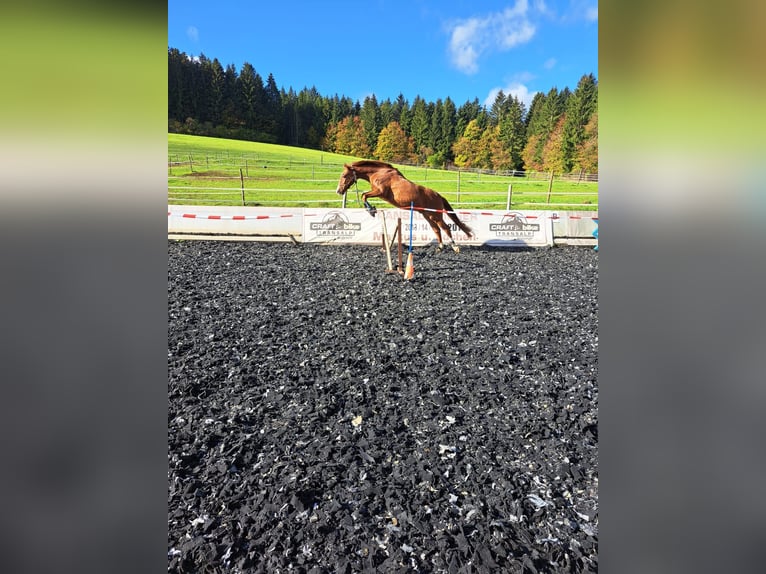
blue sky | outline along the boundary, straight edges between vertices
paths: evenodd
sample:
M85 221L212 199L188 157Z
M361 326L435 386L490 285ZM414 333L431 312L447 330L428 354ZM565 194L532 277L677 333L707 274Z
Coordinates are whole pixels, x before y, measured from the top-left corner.
M450 97L457 106L475 99L489 106L500 89L529 103L536 92L575 87L583 74L592 73L598 78L598 0L465 0L277 0L238 2L229 1L168 0L168 45L194 57L202 53L210 59L217 58L224 67L232 63L238 71L248 61L265 80L271 72L279 88L299 90L313 85L322 96L347 96L362 103L365 97L374 93L379 102L402 95L411 103L417 95L430 102Z

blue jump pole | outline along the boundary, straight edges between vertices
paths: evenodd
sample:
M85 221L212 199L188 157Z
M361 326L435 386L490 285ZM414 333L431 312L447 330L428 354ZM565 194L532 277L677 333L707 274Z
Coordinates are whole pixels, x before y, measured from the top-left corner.
M410 217L410 229L409 252L408 254L404 277L407 280L411 280L414 276L413 252L412 249L413 234L414 220L413 218L414 214L414 202L411 202Z
M596 244L594 248L595 252L599 250L598 241L599 232L598 231L598 226L599 220L595 219L596 228L595 229L592 233L593 236L596 240Z
M412 252L413 230L413 226L414 206L414 202L411 202L410 224L410 229L409 248L409 252Z

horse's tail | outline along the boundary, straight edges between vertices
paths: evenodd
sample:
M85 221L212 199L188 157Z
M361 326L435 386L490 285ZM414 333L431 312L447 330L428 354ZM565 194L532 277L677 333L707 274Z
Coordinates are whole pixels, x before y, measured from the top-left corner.
M454 211L452 207L449 203L446 198L442 197L443 202L445 210L447 210L447 214L452 221L465 233L470 237L474 235L472 229L459 219Z

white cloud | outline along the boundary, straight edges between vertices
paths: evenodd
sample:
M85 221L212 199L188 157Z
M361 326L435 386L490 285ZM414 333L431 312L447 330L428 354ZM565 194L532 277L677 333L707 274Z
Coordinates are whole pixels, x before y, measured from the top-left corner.
M598 20L598 4L592 0L568 0L568 2L559 2L555 8L550 8L545 4L544 0L532 0L535 12L560 25L569 25L584 21L594 22Z
M484 24L476 19L471 19L458 25L453 29L449 47L453 63L458 69L468 74L474 73L478 71L478 67L476 63L480 52L484 50L484 45L485 41L482 37Z
M195 42L199 41L199 33L198 29L194 26L189 26L186 31L187 37L191 40Z
M528 18L529 5L527 0L517 0L515 5L497 13L493 13L483 17L474 17L463 20L451 25L450 30L449 52L453 65L459 70L467 74L473 74L479 71L478 61L483 54L495 51L505 51L531 40L537 30L534 25Z
M487 108L491 107L494 102L497 95L501 89L506 96L514 96L522 102L523 102L528 110L535 93L530 91L525 85L517 82L513 82L503 87L492 88L483 103Z
M534 0L534 6L535 10L544 15L552 16L554 12L548 8L544 0Z
M556 64L557 62L558 61L554 58L550 58L544 62L543 67L548 70L552 69Z
M500 37L502 47L506 49L514 48L514 46L528 42L534 35L535 31L535 27L527 21L518 22L507 20L500 23L502 30Z

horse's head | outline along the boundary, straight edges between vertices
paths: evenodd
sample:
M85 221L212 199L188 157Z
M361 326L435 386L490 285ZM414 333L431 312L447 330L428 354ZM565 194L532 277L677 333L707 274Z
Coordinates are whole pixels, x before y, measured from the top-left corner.
M345 194L348 189L357 181L356 173L352 167L347 164L344 164L344 168L339 180L338 186L335 192L341 195Z

